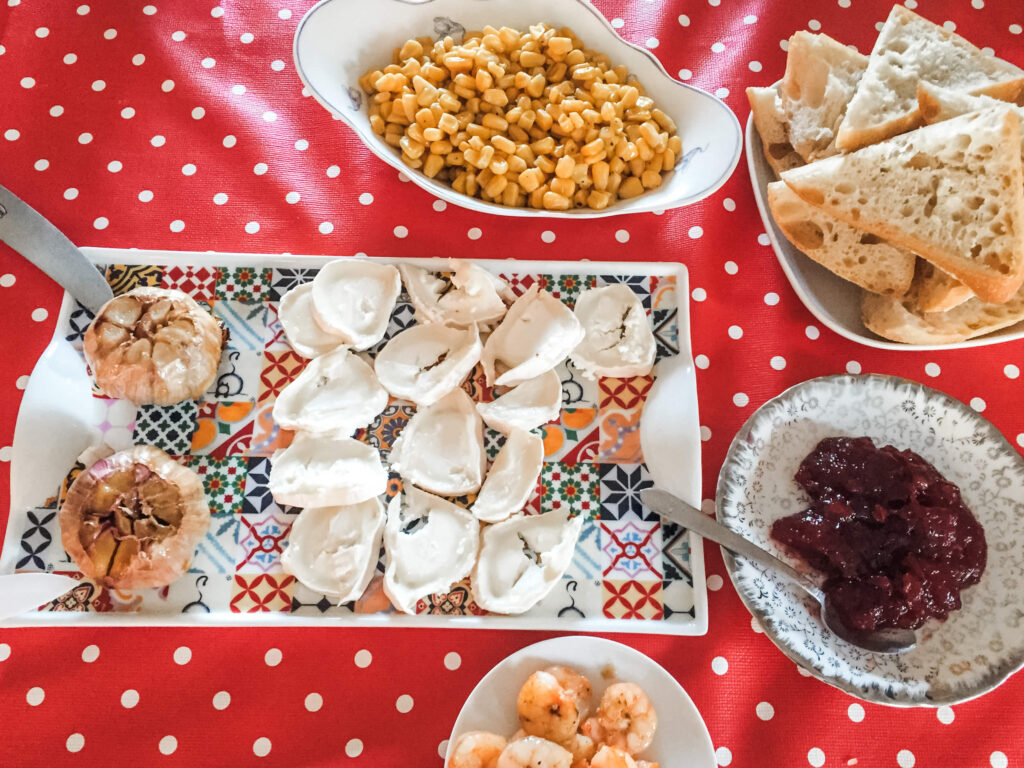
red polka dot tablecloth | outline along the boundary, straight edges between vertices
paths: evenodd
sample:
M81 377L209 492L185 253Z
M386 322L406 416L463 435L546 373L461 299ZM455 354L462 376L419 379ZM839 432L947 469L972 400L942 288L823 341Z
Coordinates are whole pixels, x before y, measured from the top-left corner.
M292 35L309 2L261 2L0 0L0 182L35 207L80 245L228 251L557 259L681 261L690 269L692 332L700 395L705 497L710 496L729 440L747 416L766 399L804 378L845 371L899 374L941 389L979 409L1017 445L1024 445L1024 413L1019 406L1022 342L961 352L899 353L859 347L817 324L785 281L758 216L743 162L719 193L683 210L586 221L514 220L473 213L435 200L368 153L350 131L304 94L291 59ZM481 676L503 657L549 633L401 629L81 628L0 630L0 765L319 765L440 766L448 734L464 699ZM661 663L685 686L706 719L720 766L971 766L999 768L1024 765L1024 680L1019 676L980 700L951 708L898 710L860 703L799 672L761 633L732 591L717 548L706 547L711 629L705 638L616 635ZM654 51L671 74L723 97L743 120L748 113L743 88L774 82L785 69L785 40L797 29L823 31L868 52L890 5L886 0L830 0L783 3L760 0L597 0L621 36ZM5 329L0 370L0 496L6 506L14 423L27 377L53 331L61 291L10 249L0 247L0 311ZM906 0L907 6L1024 66L1023 5L1013 0ZM368 14L385 5L367 1Z

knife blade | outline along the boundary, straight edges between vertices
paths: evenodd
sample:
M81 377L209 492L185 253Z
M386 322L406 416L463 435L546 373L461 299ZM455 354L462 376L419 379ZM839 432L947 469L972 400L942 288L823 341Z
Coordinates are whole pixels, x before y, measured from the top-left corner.
M59 597L80 584L79 580L67 576L48 573L19 573L0 575L0 621L10 618L35 609Z
M49 221L7 189L0 185L0 239L38 267L93 313L114 296L106 280L77 247Z

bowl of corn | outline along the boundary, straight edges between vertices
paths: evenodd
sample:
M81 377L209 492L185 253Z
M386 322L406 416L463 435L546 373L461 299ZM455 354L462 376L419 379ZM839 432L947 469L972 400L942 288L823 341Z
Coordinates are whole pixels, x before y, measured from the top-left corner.
M371 9L363 0L323 0L309 10L297 28L294 44L295 66L311 96L355 131L370 151L438 198L473 210L501 215L582 218L671 209L696 202L715 192L736 169L742 146L742 130L734 113L717 97L671 78L651 52L624 42L588 0L376 0Z

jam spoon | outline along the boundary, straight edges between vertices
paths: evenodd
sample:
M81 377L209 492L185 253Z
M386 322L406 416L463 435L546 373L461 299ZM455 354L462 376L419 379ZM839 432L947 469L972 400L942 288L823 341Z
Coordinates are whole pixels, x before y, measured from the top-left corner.
M660 515L720 545L734 555L747 559L780 573L805 591L819 604L823 623L834 635L855 646L874 653L899 653L912 649L916 644L916 634L913 630L894 628L865 631L852 629L843 623L828 597L816 583L781 560L695 508L663 490L652 488L641 492L643 503Z

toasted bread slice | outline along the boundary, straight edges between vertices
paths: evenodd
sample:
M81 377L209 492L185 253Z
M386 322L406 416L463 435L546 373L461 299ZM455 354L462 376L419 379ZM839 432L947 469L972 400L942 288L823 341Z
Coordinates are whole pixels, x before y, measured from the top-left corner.
M1005 303L999 304L985 303L975 297L946 312L923 313L915 309L910 295L901 299L864 292L862 299L862 318L865 326L877 335L896 342L921 345L954 343L977 337L1016 324L1024 319L1024 293L1018 293Z
M919 110L925 124L931 124L948 120L961 115L990 108L1001 106L1004 102L984 95L972 95L940 87L929 83L920 82L917 90Z
M796 152L807 162L837 154L836 134L862 75L867 67L868 57L840 43L827 35L798 31L789 40L786 71L779 89L789 140Z
M968 286L984 301L996 303L1008 300L1024 282L1024 176L1020 151L1021 119L1010 105L958 117L862 149L848 155L838 155L782 173L782 179L802 198L848 223L921 255Z
M747 87L746 92L752 111L754 123L762 142L765 158L777 175L784 171L804 164L804 160L795 151L789 141L778 90L773 87Z
M810 258L841 277L871 292L899 297L906 293L914 276L916 256L909 251L889 244L876 236L856 229L848 224L809 204L797 195L782 180L767 185L767 198L774 220L790 242Z
M922 312L945 312L961 304L975 295L972 291L955 278L924 259L919 259L910 293L912 295L914 308Z
M1006 101L1014 101L1024 88L1024 70L983 52L963 38L924 19L901 5L895 5L877 39L866 70L850 103L838 134L837 145L841 150L850 151L913 129L923 123L917 99L918 82L926 82L970 94L984 94Z

